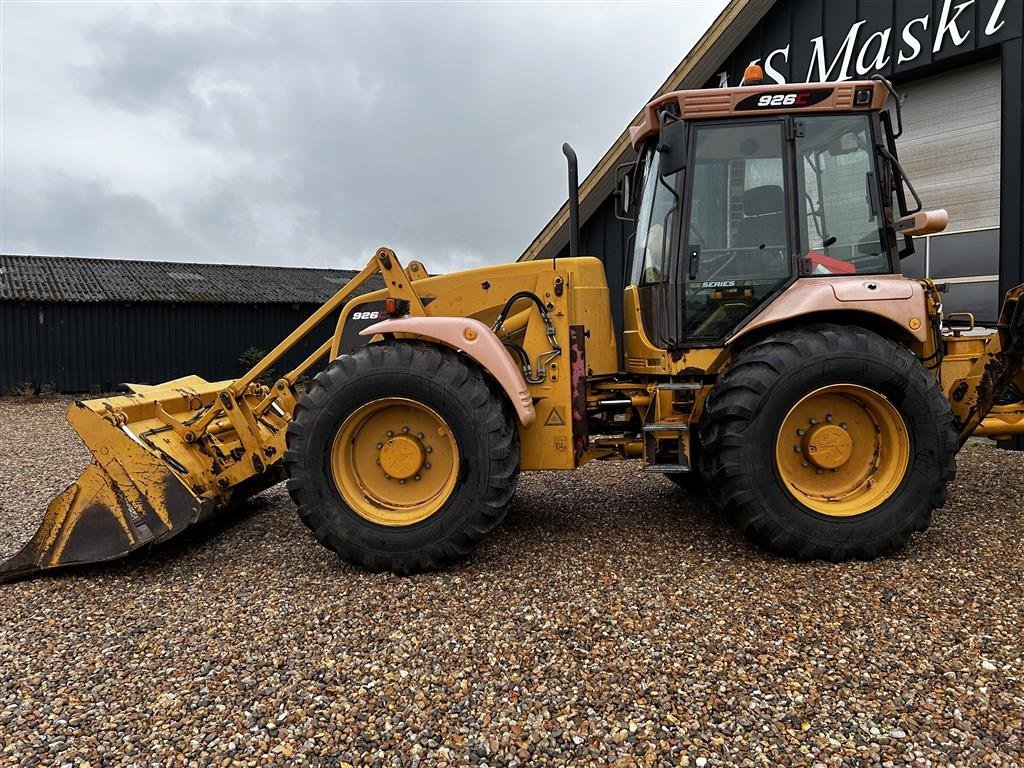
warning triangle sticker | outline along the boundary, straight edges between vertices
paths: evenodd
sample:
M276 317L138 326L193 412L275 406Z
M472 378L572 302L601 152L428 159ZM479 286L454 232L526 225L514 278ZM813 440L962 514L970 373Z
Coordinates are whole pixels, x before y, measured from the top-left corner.
M544 426L564 426L565 422L558 407L552 407L552 408L547 418L544 423Z

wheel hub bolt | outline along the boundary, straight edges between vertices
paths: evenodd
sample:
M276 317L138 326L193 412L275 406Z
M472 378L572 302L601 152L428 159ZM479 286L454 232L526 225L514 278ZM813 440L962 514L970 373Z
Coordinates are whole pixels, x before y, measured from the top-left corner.
M424 438L424 433L420 432L421 433L417 433L417 438L421 440Z
M809 421L810 425L814 425L817 424L817 420L813 417L809 419Z
M849 427L848 426L847 423L843 422L841 422L840 425L841 428L845 430Z
M387 435L388 437L392 437L394 434L394 432L389 430L387 433Z
M402 429L403 433L407 433L409 432L409 428L406 426Z
M414 480L419 481L421 478L421 476L417 474L416 476L415 474Z
M429 446L428 445L425 449L426 453L430 453L432 452L432 448Z
M793 448L795 452L800 453L801 451L801 449L799 445L797 444L798 445L794 445Z
M834 420L832 414L826 414L825 420L830 423Z
M404 484L407 482L403 479L399 481L401 485L402 484Z
M376 445L377 449L379 450L383 448L383 444L382 442L378 442Z
M816 470L816 474L820 474L819 475L823 473L823 470L819 468L817 469Z
M805 434L805 430L799 427L796 431L798 436L802 436Z
M431 466L432 465L428 462L424 465L426 469L429 469Z
M802 468L803 467L805 467L809 466L809 465L808 461L804 460L801 463Z

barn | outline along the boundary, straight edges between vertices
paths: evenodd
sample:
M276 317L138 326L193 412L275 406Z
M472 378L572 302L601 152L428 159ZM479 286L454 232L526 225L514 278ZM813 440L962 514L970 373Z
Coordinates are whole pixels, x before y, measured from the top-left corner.
M357 273L351 270L297 268L13 255L0 256L0 394L46 390L72 393L110 391L122 383L160 383L192 372L212 381L236 377L245 370L246 351L271 349ZM301 361L330 334L334 320L330 319L284 359L279 372Z

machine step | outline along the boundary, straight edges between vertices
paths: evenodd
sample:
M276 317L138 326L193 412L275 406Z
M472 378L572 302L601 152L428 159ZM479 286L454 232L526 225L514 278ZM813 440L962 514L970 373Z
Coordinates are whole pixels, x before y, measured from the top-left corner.
M687 432L689 428L688 424L681 422L657 422L643 425L643 432Z
M689 466L673 464L653 464L642 467L644 472L665 474L666 473L687 473L692 470Z
M703 389L703 384L696 382L670 382L656 384L656 390L661 391L697 391Z

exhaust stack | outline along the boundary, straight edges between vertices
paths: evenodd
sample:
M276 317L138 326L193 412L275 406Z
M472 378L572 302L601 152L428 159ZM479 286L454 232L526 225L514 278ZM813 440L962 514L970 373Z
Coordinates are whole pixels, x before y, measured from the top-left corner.
M568 165L568 196L570 239L569 256L574 257L580 255L580 229L579 206L578 175L578 166L576 153L569 143L563 143L562 150Z

